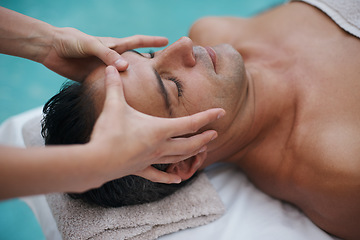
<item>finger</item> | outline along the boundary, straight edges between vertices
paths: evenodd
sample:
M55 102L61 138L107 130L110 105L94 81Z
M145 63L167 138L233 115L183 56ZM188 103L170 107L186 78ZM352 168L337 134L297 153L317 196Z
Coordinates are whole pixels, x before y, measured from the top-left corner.
M165 183L169 184L174 183L179 183L181 182L181 178L178 175L170 173L164 172L155 168L151 166L149 166L149 167L142 171L135 174L136 175L147 179L153 182Z
M220 108L214 108L216 109L211 109L189 116L178 118L166 119L162 119L161 122L162 126L163 134L169 137L174 137L196 132L202 127L224 116L226 112Z
M106 93L105 104L109 102L118 102L124 100L125 100L123 89L122 81L121 80L120 75L116 68L112 66L108 66L105 70L105 77Z
M200 149L216 138L217 138L218 135L216 131L212 130L209 130L199 134L186 138L173 138L168 140L163 146L164 149L163 156L176 155L182 155L197 154Z
M168 39L164 37L150 36L138 35L125 38L114 38L98 37L97 43L94 42L91 47L92 54L100 58L105 64L114 66L120 71L125 71L128 66L128 62L119 54L131 49L145 47L161 47L167 45ZM112 50L111 48L116 49Z
M196 172L203 164L204 163L207 156L207 152L205 150L204 152L198 153L195 159L195 161L193 165L192 163L191 170L192 172Z
M196 155L206 152L207 148L207 146L204 146L191 153L186 155L170 155L159 158L154 164L171 164L180 162L190 158Z
M209 142L213 140L218 136L216 131L212 130L209 130L199 134L186 138L173 138L168 140L161 145L161 157L155 163L174 163L186 159L199 153L206 151L206 146Z
M131 49L147 47L159 47L166 46L168 43L168 39L164 37L154 36L135 35L135 36L128 37L121 39L114 39L114 44L117 46L113 49L120 53L124 53L123 52Z
M84 51L87 51L87 53L95 56L102 60L106 65L112 65L116 67L119 71L124 71L126 70L128 66L128 62L117 52L104 45L101 41L102 40L98 40L90 42L88 47L84 47Z

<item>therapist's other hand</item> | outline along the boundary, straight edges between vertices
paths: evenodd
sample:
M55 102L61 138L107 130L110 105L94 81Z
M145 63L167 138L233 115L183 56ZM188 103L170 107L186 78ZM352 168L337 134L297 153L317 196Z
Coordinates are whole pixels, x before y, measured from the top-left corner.
M103 109L95 125L92 133L90 142L88 144L90 151L101 151L102 156L104 156L98 164L98 169L106 174L107 179L101 179L107 181L127 175L137 175L148 179L155 182L170 183L179 183L182 179L177 175L160 171L151 166L152 164L167 163L173 163L181 161L198 154L204 155L206 152L206 144L217 137L217 132L213 130L209 130L193 136L185 138L173 138L184 134L194 133L202 127L214 121L225 114L224 109L212 109L189 116L178 118L162 118L150 116L137 111L127 104L124 96L122 83L118 72L113 66L106 67L106 96Z
M71 80L80 81L84 80L88 74L94 70L97 66L103 62L107 65L113 65L120 71L125 71L129 64L122 58L120 54L130 49L146 47L161 47L167 45L169 39L162 37L138 35L124 38L98 37L88 35L74 28L58 28L54 27L54 33L51 47L47 55L39 61L49 69Z

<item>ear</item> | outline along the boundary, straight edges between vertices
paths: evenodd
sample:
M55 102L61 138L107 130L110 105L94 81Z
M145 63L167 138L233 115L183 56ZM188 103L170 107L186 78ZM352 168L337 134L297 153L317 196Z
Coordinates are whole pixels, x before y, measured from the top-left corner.
M205 151L187 159L180 162L171 164L167 169L166 172L175 174L179 176L183 181L189 179L202 165L205 160L207 155L206 151Z

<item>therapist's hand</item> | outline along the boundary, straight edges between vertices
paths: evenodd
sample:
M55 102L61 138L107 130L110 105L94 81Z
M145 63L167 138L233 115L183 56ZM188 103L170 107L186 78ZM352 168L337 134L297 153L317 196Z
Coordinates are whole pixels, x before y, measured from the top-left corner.
M106 96L103 110L98 119L94 127L88 147L90 152L100 152L103 156L97 167L109 179L102 179L102 181L107 181L127 175L137 175L148 179L155 182L172 183L179 183L181 180L179 176L172 174L160 171L151 166L152 164L167 163L175 163L206 151L206 144L217 137L217 132L213 130L209 130L191 137L175 138L174 137L196 132L202 127L210 123L223 116L226 112L222 109L212 109L199 113L193 115L180 118L162 118L150 116L139 112L132 108L127 104L124 96L122 83L118 71L112 66L106 67Z
M130 49L146 47L161 47L167 45L168 41L167 38L161 37L137 35L124 38L98 37L91 36L73 28L59 28L53 27L54 33L52 43L48 53L40 62L49 69L67 78L77 81L83 81L87 75L103 62L107 65L113 65L120 71L125 71L129 64L122 58L120 54Z

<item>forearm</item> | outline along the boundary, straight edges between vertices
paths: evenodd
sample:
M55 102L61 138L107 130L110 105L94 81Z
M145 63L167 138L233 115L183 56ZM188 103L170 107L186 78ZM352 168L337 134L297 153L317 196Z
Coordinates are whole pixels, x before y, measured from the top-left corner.
M100 168L94 165L94 161L95 153L84 150L84 145L74 145L72 146L65 146L40 148L24 149L0 146L1 157L0 162L0 199L29 195L41 194L53 192L74 192L83 191L95 187L100 184L102 179L94 170Z
M36 19L24 15L2 7L0 7L0 53L21 57L29 59L34 61L41 62L48 52L52 44L55 27Z

